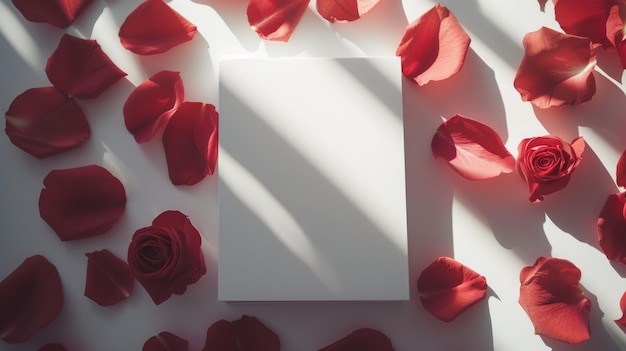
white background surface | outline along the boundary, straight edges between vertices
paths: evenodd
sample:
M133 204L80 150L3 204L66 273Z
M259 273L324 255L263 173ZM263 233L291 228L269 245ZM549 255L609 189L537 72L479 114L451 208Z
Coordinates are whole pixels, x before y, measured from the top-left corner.
M614 182L615 163L626 146L626 98L621 82L622 72L616 57L601 52L596 77L598 91L590 102L574 107L539 110L522 101L513 87L513 77L523 54L522 35L543 25L557 29L550 1L542 14L536 1L456 0L441 1L456 15L473 40L462 72L450 79L418 88L405 81L404 102L407 161L407 191L411 300L405 303L285 304L231 305L217 302L217 178L211 177L192 187L175 187L169 182L162 146L158 139L139 146L125 129L121 113L125 99L135 86L159 70L180 70L186 89L186 100L218 103L216 72L218 59L233 56L305 57L392 56L407 24L435 4L426 0L383 0L368 16L352 23L331 25L316 14L313 2L288 43L263 42L248 26L245 15L246 0L173 0L169 4L199 27L197 37L167 53L143 58L122 49L117 34L121 22L139 4L139 0L96 0L66 33L97 39L106 53L129 75L95 100L79 101L92 126L92 137L83 147L40 161L13 146L5 135L0 135L0 224L0 277L5 277L28 256L42 253L59 268L65 295L65 307L55 321L24 344L11 346L0 342L0 350L35 350L46 342L62 342L71 350L140 350L143 342L160 331L170 331L190 341L190 350L201 350L207 326L220 319L237 319L243 314L255 315L280 336L284 351L316 350L360 327L374 327L389 336L397 350L613 350L626 349L626 336L612 321L620 317L619 300L626 288L626 267L609 263L597 247L595 221L608 194L618 192ZM85 252L107 248L124 258L131 234L168 208L185 212L203 235L203 248L208 267L207 275L185 292L156 307L138 283L129 299L113 307L101 307L83 296L86 267ZM542 204L530 204L525 184L516 173L481 182L466 181L431 156L430 141L442 118L459 113L482 121L497 130L514 156L520 139L551 133L568 140L582 134L588 143L583 160L566 189L546 197ZM38 216L37 202L43 179L50 170L94 164L103 165L123 181L128 195L127 212L108 234L73 242L62 242ZM520 269L543 255L569 259L582 270L582 285L593 304L591 319L592 340L573 347L534 335L531 323L517 303ZM8 0L1 0L0 5L0 31L1 67L0 106L5 112L13 98L28 88L49 85L43 67L65 30L25 21ZM447 325L424 311L414 286L420 271L440 255L450 255L486 277L490 288L487 298Z

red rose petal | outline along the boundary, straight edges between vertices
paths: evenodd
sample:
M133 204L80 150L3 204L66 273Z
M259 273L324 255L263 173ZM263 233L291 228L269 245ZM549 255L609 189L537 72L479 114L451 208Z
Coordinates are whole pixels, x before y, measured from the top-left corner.
M626 150L625 150L620 157L617 163L616 170L616 182L618 186L622 187L626 187Z
M626 328L626 294L625 292L620 300L620 308L622 312L622 317L619 319L614 321L623 328Z
M170 180L176 185L192 185L198 183L207 175L212 175L217 161L218 139L218 114L213 105L196 102L184 102L172 116L165 129L163 137L163 142L167 161Z
M248 22L251 27L262 39L280 41L288 41L308 6L310 0L250 0L247 7L247 12Z
M207 329L205 345L201 351L211 351L215 350L226 351L240 351L236 329L231 322L225 320L221 320L214 323Z
M610 8L613 2L605 0L560 0L554 4L555 18L565 33L582 37L588 37L592 42L601 44L608 47L610 44L607 39L606 32L606 22L609 14Z
M178 109L184 98L184 87L179 72L165 71L161 71L151 77L139 85L135 89L129 96L124 105L123 110L125 125L129 132L133 134L137 143L142 143L151 139L157 131L165 125L173 113Z
M320 351L350 351L354 350L363 351L392 351L394 350L388 337L381 332L370 328L363 328L355 331L343 338L319 350Z
M543 27L537 31L526 34L523 40L525 54L515 76L514 85L524 101L529 101L540 108L546 108L568 104L575 105L590 100L595 93L595 79L592 73L596 64L596 57L593 44L589 39L561 33Z
M470 38L453 14L445 7L436 4L433 8L408 25L395 54L401 57L402 73L412 81L421 86L431 81L436 81L448 78L460 71L463 65L470 42Z
M347 22L356 20L368 13L380 0L317 0L316 5L316 9L321 16L330 22Z
M417 284L420 299L425 309L441 320L446 322L450 322L467 309L479 301L485 298L487 289L487 283L485 278L452 258L446 257L440 257L423 270L418 279Z
M62 241L73 240L101 234L109 230L124 212L126 201L125 191L121 182L104 168L95 165L76 168L52 171L44 178L44 188L41 192L39 200L39 207L41 218L52 227Z
M19 343L25 341L38 331L53 321L60 312L63 305L63 293L60 278L56 267L40 254L28 258L7 277L0 282L0 338L10 344Z
M167 332L162 332L157 335L150 338L145 342L143 346L142 351L188 351L188 341L174 334Z
M273 332L260 322L257 318L244 315L241 319L231 322L220 320L209 327L207 331L205 345L202 351L211 351L215 350L226 351L280 351L280 341L278 335Z
M87 6L93 0L12 0L13 3L26 19L32 22L40 22L47 23L60 28L67 28Z
M584 342L590 338L589 321L589 315L591 307L591 301L586 297L579 287L581 273L579 269L569 261L563 259L540 257L533 266L524 267L520 274L520 290L519 303L528 315L535 328L535 333L568 343L573 344Z
M492 178L504 173L511 173L515 168L515 159L507 150L498 134L488 126L475 120L460 115L456 115L443 123L438 129L432 140L431 147L434 156L444 158L452 168L463 177L472 180L480 180Z
M38 351L68 351L64 346L63 344L59 343L49 343L45 345L38 349Z
M611 45L615 48L620 59L621 66L626 69L626 41L624 37L624 28L626 28L626 24L624 22L620 13L620 6L614 5L616 6L611 7L609 15L606 22L606 34L609 41Z
M75 100L54 87L31 88L14 98L5 115L6 123L5 131L11 142L19 148L38 158L45 158L79 146L90 137L90 128L87 120L82 110Z
M49 57L45 69L46 73L51 83L57 88L69 95L81 99L90 99L95 98L117 81L126 76L126 73L119 69L102 50L99 44L95 40L81 39L64 33L57 48Z
M624 215L624 211L626 204L626 193L618 193L609 195L602 209L597 222L597 233L599 244L603 252L609 260L611 260L626 264L626 218Z
M85 255L88 257L85 295L101 306L110 306L118 303L130 296L134 282L134 278L127 263L123 260L117 257L108 250L95 251Z
M545 6L547 2L547 0L538 0L539 5L542 12L545 11Z
M119 32L119 37L122 45L127 49L137 54L144 55L151 55L165 52L178 45L191 40L197 32L197 27L182 16L168 5L162 0L147 0L141 4L131 13L128 16L121 26Z

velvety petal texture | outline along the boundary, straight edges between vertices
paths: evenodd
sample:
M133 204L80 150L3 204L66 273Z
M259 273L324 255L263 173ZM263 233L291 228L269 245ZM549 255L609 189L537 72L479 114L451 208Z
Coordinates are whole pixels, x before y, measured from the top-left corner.
M424 85L431 81L439 81L450 77L459 72L463 65L471 40L454 15L445 7L436 4L434 7L419 17L407 27L405 32L396 51L396 55L401 58L402 71L405 76L418 85Z
M121 182L107 170L100 166L94 165L82 167L51 171L45 178L43 182L44 186L39 198L39 210L42 219L49 224L62 241L79 239L104 233L108 231L124 212L126 203L126 197L125 190Z
M587 38L560 33L545 27L536 31L528 33L524 36L523 43L525 53L514 80L514 85L524 101L529 101L539 108L547 108L566 104L575 105L590 100L596 90L595 79L593 73L596 62L594 44Z
M616 182L618 186L622 187L626 187L626 150L625 150L620 157L617 163L616 170Z
M221 320L211 325L207 331L205 345L202 351L212 351L216 350L225 351L280 351L280 341L278 335L261 323L257 318L243 315L241 319L230 322L229 321Z
M82 110L75 100L54 87L42 87L28 89L13 100L5 115L6 123L5 132L13 144L28 153L40 159L54 155L79 146L90 137L90 128L87 120Z
M60 312L63 305L63 293L60 278L56 267L42 255L36 255L28 258L0 283L0 337L7 343L12 344L24 342L38 331L46 326L54 320Z
M60 28L65 28L69 26L89 4L93 0L12 0L13 3L26 19L32 22L36 22L47 23Z
M102 306L110 306L118 303L130 296L134 281L134 277L126 261L119 258L106 249L85 254L88 258L85 290L84 294L93 301Z
M169 178L174 185L192 185L197 183L207 176L213 174L217 160L218 146L218 114L214 105L197 102L184 102L172 116L166 126L163 137L163 142L168 168Z
M102 50L100 46L95 40L81 39L64 33L57 48L48 58L45 71L51 83L57 88L70 96L82 99L94 99L116 82L126 76L125 72L118 68Z
M560 0L554 4L555 18L565 33L588 38L593 42L601 44L605 46L610 46L606 34L606 23L613 0Z
M626 264L626 218L624 214L626 203L626 193L618 193L609 195L600 213L597 223L597 234L600 247L608 259L614 261Z
M38 351L68 351L64 346L63 344L59 343L48 343L38 349Z
M316 0L316 9L321 16L330 22L347 22L356 20L367 14L380 0Z
M169 332L162 332L150 338L145 342L143 346L142 351L188 351L188 341L176 335Z
M535 328L535 333L567 343L576 344L589 340L590 336L589 323L589 315L591 308L591 302L584 294L579 285L581 274L580 270L571 262L563 259L540 257L533 266L524 267L520 274L520 290L519 303L529 317Z
M197 32L197 27L182 16L162 0L147 0L141 4L132 12L128 16L122 24L119 31L119 37L122 45L127 49L137 54L144 55L151 55L165 52L178 45L191 40Z
M437 130L432 140L431 145L433 155L446 160L453 169L462 176L471 180L480 180L492 178L504 173L511 173L515 168L516 160L507 150L498 134L488 126L473 119L459 115L455 115L443 123Z
M625 292L620 300L620 308L622 312L622 317L615 321L620 327L625 328L626 328L626 294Z
M423 270L418 279L417 284L420 299L425 309L444 322L450 322L474 304L485 298L487 289L487 285L486 278L457 261L448 257L440 257Z
M288 41L307 8L310 0L250 0L247 7L247 12L248 22L251 27L262 39L278 41Z
M162 71L157 73L142 83L133 90L126 101L123 108L124 119L127 130L132 133L137 143L142 143L151 139L155 133L166 125L169 119L182 103L184 98L184 86L179 72L167 71Z
M354 331L345 337L317 351L394 351L392 344L388 337L381 332L370 328L364 328Z

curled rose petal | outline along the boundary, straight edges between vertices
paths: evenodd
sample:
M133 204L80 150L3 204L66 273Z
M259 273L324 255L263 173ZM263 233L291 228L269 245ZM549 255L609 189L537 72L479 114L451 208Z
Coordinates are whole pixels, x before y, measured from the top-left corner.
M107 170L97 165L91 165L82 167L51 171L43 180L44 188L41 192L39 200L39 209L41 217L54 230L62 241L73 240L101 234L108 231L124 212L126 201L126 195L122 183Z
M126 261L119 258L106 249L85 254L88 258L85 290L84 294L93 301L102 306L110 306L118 303L130 296L134 282L134 278Z
M230 322L221 320L213 324L207 329L205 345L201 351L211 351L215 350L226 351L280 351L280 341L278 335L261 323L257 318L243 315L241 319Z
M417 284L420 299L426 310L441 320L446 322L450 322L470 307L479 301L485 298L487 289L487 283L485 277L480 275L452 258L446 257L440 257L423 270L418 279Z
M540 7L540 9L543 13L545 10L545 6L547 2L547 0L538 0L539 5Z
M122 45L127 49L134 53L142 55L151 55L165 52L178 45L191 40L197 32L197 27L182 16L162 0L147 0L141 4L132 12L128 16L122 24L119 31L119 37Z
M151 139L157 131L165 125L171 116L178 108L182 102L184 97L184 87L179 72L166 71L162 71L157 73L139 85L135 89L129 96L124 105L123 110L125 125L129 132L133 134L137 143L142 143Z
M528 33L524 36L523 43L525 53L514 80L514 85L524 101L529 101L541 109L566 104L575 105L590 100L596 89L593 71L596 64L596 57L593 43L587 38L560 33L542 26L538 31Z
M386 335L379 331L368 328L363 328L355 331L343 338L319 350L320 351L350 351L354 350L365 351L393 351L392 343Z
M626 24L620 13L620 6L614 5L610 10L609 15L606 22L606 34L608 39L610 43L616 50L619 57L622 68L626 69L626 41L624 35L624 29L626 28Z
M54 86L68 95L81 99L91 99L95 98L117 81L126 76L126 73L119 69L103 51L98 43L94 40L81 39L64 33L58 46L48 59L45 70L49 80Z
M280 41L288 41L308 6L310 0L250 0L247 7L247 12L248 22L251 27L262 39Z
M63 305L63 293L60 278L56 267L43 256L36 255L28 258L0 283L0 338L10 344L20 343L25 341L38 331L46 326L54 320L60 312Z
M507 150L498 134L488 126L475 120L460 115L456 115L443 123L438 129L432 140L431 147L434 156L444 158L452 168L463 177L472 180L481 180L495 177L503 173L511 173L515 168L515 159Z
M64 346L63 344L59 343L48 343L37 350L40 351L68 351Z
M599 215L597 223L597 234L600 247L608 259L614 261L626 264L626 217L623 215L626 208L626 193L618 193L609 195Z
M592 42L601 44L605 46L611 46L607 39L606 32L606 22L609 14L610 8L613 2L605 0L560 0L554 4L555 18L565 33L582 37L588 37Z
M520 290L519 303L529 317L535 328L535 333L567 343L574 344L582 343L590 338L589 321L589 315L591 308L591 302L579 287L581 272L576 266L569 261L563 259L540 257L533 266L524 267L520 274Z
M163 142L168 168L169 178L174 185L192 185L198 183L207 175L212 175L217 161L218 143L218 113L213 105L196 102L184 102L172 116L165 129L163 137Z
M145 342L143 346L142 351L188 351L188 341L176 335L169 332L160 332L160 333L150 338Z
M620 300L620 308L622 312L622 317L615 321L620 327L625 328L626 328L626 294L625 292Z
M367 14L380 0L317 0L316 5L316 9L321 16L330 22L347 22L356 20Z
M412 81L421 86L431 81L439 81L450 77L459 72L463 65L471 40L454 15L445 7L436 4L434 7L408 25L395 54L401 57L402 73Z
M616 170L616 182L618 186L622 187L626 187L626 150L625 150L620 157L617 163Z
M5 131L11 142L19 148L40 159L57 154L76 147L80 145L90 137L90 128L87 120L82 110L75 100L54 87L31 88L16 97L11 104L5 115L6 123Z
M13 3L26 19L32 22L47 23L60 28L67 28L77 17L93 0L12 0Z

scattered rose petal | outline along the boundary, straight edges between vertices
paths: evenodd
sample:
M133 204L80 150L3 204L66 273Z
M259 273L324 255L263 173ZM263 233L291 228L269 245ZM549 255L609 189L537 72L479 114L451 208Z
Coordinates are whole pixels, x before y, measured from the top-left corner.
M188 341L174 334L167 332L162 332L157 335L150 338L145 342L143 346L142 351L188 351Z
M63 344L59 343L48 343L37 350L40 351L68 351L64 346Z
M184 87L179 72L165 71L161 71L151 77L139 85L129 96L124 105L123 110L125 125L129 132L133 134L137 143L142 143L151 139L157 131L165 125L173 113L178 109L184 98Z
M596 64L596 57L593 44L589 39L561 33L544 27L534 32L528 33L524 36L523 43L525 54L519 67L514 80L514 85L524 101L529 101L541 109L566 104L575 105L590 100L596 89L593 71Z
M444 158L452 168L463 177L472 180L481 180L495 177L503 173L511 173L515 168L515 159L507 150L498 134L488 126L478 121L460 115L456 115L443 123L438 129L432 140L431 147L434 156Z
M63 295L61 281L56 267L43 256L36 255L28 258L0 283L0 338L10 344L20 343L25 341L38 331L46 326L54 320L60 312L63 305Z
M202 351L211 351L215 350L226 351L280 351L280 341L278 335L261 323L257 318L243 315L241 319L230 322L223 320L218 321L210 326L207 331L205 345Z
M626 203L626 193L618 193L609 195L599 215L597 223L597 232L599 244L606 257L610 260L626 264L626 218L624 214Z
M207 175L212 175L217 161L218 143L218 113L213 105L196 102L184 102L172 116L165 128L163 142L168 168L169 178L174 185L192 185L198 183Z
M420 299L426 310L441 320L446 322L450 322L470 307L479 301L485 298L487 289L487 283L485 277L480 275L452 258L446 257L440 257L423 270L418 279L417 284Z
M103 51L98 43L94 40L81 39L64 33L58 46L48 59L45 70L49 80L54 86L68 95L81 99L92 99L97 97L105 90L127 74L119 69Z
M191 40L197 32L197 27L182 16L162 0L147 0L141 4L132 12L128 16L122 24L119 31L119 37L122 45L127 49L134 53L141 55L151 55L165 52L178 45Z
M621 327L624 328L626 328L626 293L624 293L620 301L620 308L622 312L622 317L619 319L614 321Z
M90 128L87 120L82 110L75 100L54 87L31 88L14 98L5 115L6 123L5 132L13 144L28 153L40 159L54 155L79 146L90 137Z
M135 232L128 249L128 261L131 270L135 277L146 290L157 305L165 301L173 294L182 295L186 290L187 286L196 282L206 273L205 261L201 248L201 236L185 214L177 211L165 211L155 218L151 226L142 228Z
M108 231L124 212L126 201L126 195L122 183L107 170L97 165L91 165L82 167L51 171L43 180L44 188L41 192L39 200L39 207L41 218L50 225L62 241L79 239L104 233Z
M626 69L626 41L624 37L624 31L626 27L626 24L620 13L620 6L616 5L611 7L609 15L606 22L606 34L609 41L611 45L615 48L620 59L621 67Z
M431 81L439 81L450 77L459 72L463 65L471 40L454 15L445 7L436 4L434 7L408 25L395 54L401 57L402 73L412 81L421 86Z
M545 12L545 6L547 2L547 0L538 0L539 6L540 6L540 10L543 12Z
M26 19L32 22L47 23L60 28L67 28L89 4L93 0L12 0L13 3Z
M564 188L568 183L572 173L581 161L581 157L584 151L585 143L582 137L577 138L570 144L555 136L548 135L546 136L523 139L518 146L518 151L517 166L519 173L528 185L530 194L529 200L535 203L544 200L543 195L548 195Z
M529 317L535 328L535 333L567 343L574 344L582 343L590 338L589 321L589 315L591 308L591 302L579 287L581 272L576 266L569 261L563 259L540 257L533 266L524 267L520 274L520 290L519 303Z
M288 41L308 6L310 0L250 0L247 7L247 12L248 22L251 27L262 39L278 41Z
M555 18L565 33L582 37L588 37L592 42L601 44L605 46L610 46L606 34L606 23L609 13L610 8L613 2L605 0L559 0L554 6Z
M616 182L618 186L622 187L626 187L626 150L625 150L620 157L617 163L616 172Z
M319 350L320 351L379 351L394 351L392 344L388 337L381 332L370 328L363 328L355 331L343 338Z
M380 0L317 0L316 5L316 9L321 16L330 22L347 22L356 20L367 14Z
M85 292L85 296L102 306L110 306L118 303L130 296L134 282L134 278L126 261L119 258L109 251L106 249L85 254L88 258Z

